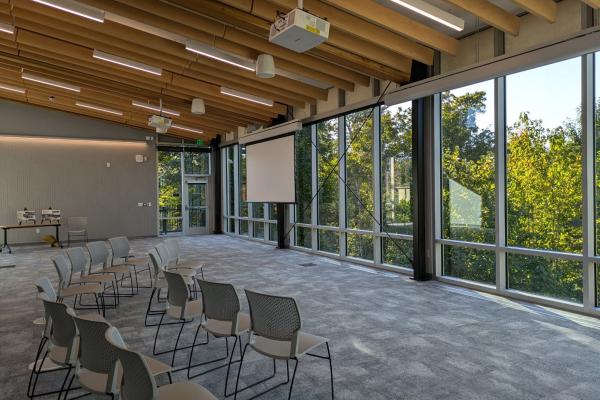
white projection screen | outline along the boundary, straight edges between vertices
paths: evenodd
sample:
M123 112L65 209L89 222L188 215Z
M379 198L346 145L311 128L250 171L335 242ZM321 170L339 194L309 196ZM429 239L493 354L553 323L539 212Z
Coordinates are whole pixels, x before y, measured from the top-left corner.
M295 170L294 147L294 134L258 143L247 143L246 148L247 182L247 202L291 203L295 203Z

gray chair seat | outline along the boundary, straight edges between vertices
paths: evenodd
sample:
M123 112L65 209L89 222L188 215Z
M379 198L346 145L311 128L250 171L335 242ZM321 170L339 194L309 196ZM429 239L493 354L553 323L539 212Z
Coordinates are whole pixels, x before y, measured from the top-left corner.
M48 354L48 358L53 362L56 364L62 365L66 364L67 351L68 351L67 347L57 346L53 346L49 352Z
M186 306L184 316L181 315L181 307L177 306L169 305L167 309L167 315L173 318L180 319L178 318L182 317L186 319L201 316L203 312L203 305L202 300L195 300L191 301L188 301Z
M83 235L85 234L87 230L83 229L84 230L68 230L68 233L74 235Z
M112 267L107 267L102 269L102 272L109 273L121 273L125 274L130 272L130 265L121 264L120 265L110 266Z
M147 266L149 262L148 259L140 258L128 258L125 260L116 265L124 265L143 266Z
M213 319L209 319L202 323L202 327L207 331L217 337L227 337L232 336L232 321L224 321ZM249 330L251 325L250 315L245 313L238 313L238 323L237 330L234 334L240 334L245 332Z
M78 374L78 379L81 386L85 389L93 393L104 393L107 386L109 375L95 372L82 368Z
M157 388L157 398L160 400L215 400L218 399L206 389L199 385L189 381L184 381L162 386Z
M59 297L65 297L77 295L88 294L98 294L103 293L104 289L102 284L98 283L88 283L90 284L79 285L75 285L69 286L60 290Z
M273 358L284 359L290 359L290 354L294 353L291 350L292 341L287 341L275 340L260 336L255 336L251 346L253 349L262 354ZM304 354L317 347L329 341L326 338L302 332L298 332L298 350L296 353L297 356Z
M173 266L168 268L169 270L178 269L187 269L195 271L198 274L205 265L201 263L190 261L183 261L185 262L180 262Z
M97 283L110 283L113 281L113 277L111 275L103 273L97 273L99 274L95 274L85 275L79 278L79 280L72 282L75 283L81 282L90 283L94 282Z

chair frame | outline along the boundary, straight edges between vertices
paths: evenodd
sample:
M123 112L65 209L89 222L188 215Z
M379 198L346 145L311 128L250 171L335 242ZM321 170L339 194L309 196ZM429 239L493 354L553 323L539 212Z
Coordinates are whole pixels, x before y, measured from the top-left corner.
M87 217L68 217L67 220L68 229L70 229L70 223L71 219L80 218L85 219L85 228L83 229L84 233L72 233L75 232L79 232L77 231L72 231L68 230L67 233L67 239L68 243L67 247L70 247L71 242L71 238L72 236L77 237L83 237L86 244L88 240Z
M135 279L135 294L139 294L139 288L152 288L152 286L140 286L138 279L138 271L137 267L142 267L140 272L148 271L150 282L152 279L152 273L149 261L145 266L143 266L134 264L128 261L132 256L128 253L131 249L128 239L124 236L118 236L107 239L110 247L111 247L112 253L111 262L111 266L121 265L122 264L130 266L134 273ZM122 254L118 251L114 251L116 246L114 244L116 240L122 240L127 246L127 254ZM123 262L119 263L115 263L116 260L122 260ZM121 286L125 288L125 287L121 281ZM133 280L132 282L132 293L133 291Z
M117 306L119 303L119 299L122 297L132 297L136 294L134 293L133 280L133 275L129 269L129 280L131 283L131 293L126 294L119 291L119 282L121 283L121 287L124 288L123 281L125 278L125 273L121 273L121 278L118 277L119 272L109 271L103 271L109 268L109 261L110 255L106 246L106 243L102 241L94 241L86 244L86 248L88 252L90 259L90 274L93 274L97 272L102 273L111 273L115 276L116 290L116 294ZM99 246L101 243L103 247L106 252L106 256L104 260L95 260L99 262L94 263L92 252L90 245ZM101 264L102 264L102 271L92 271L92 267ZM111 297L109 294L107 297Z

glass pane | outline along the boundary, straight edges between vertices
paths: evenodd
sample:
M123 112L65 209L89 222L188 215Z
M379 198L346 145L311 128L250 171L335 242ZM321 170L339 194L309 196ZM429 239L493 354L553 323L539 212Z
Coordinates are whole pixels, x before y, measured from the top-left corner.
M235 185L234 179L235 175L234 168L234 147L230 145L227 149L227 160L226 164L227 170L227 202L228 200L227 209L227 215L232 216L235 214L235 199L234 195L235 189L234 185Z
M311 209L312 187L311 174L312 176L311 162L312 156L311 131L311 127L307 126L295 134L295 140L296 195L297 199L296 212L296 221L302 223L311 223Z
M209 175L210 171L210 153L184 152L184 168L185 174L204 175Z
M382 207L382 231L387 232L412 234L412 198L411 194L412 172L412 103L408 102L389 107L382 107L381 122L381 185Z
M596 157L595 164L595 208L596 222L595 227L596 233L595 237L596 243L596 255L600 255L600 222L598 219L600 216L600 53L595 53L595 93L596 97L595 104L595 153Z
M269 240L275 242L276 242L278 238L277 225L272 223L270 224L268 224L269 228Z
M311 230L310 228L302 227L296 227L296 237L295 235L296 246L307 248L312 248L312 241Z
M395 239L384 237L382 238L383 256L383 263L393 265L412 268L413 243L409 240Z
M273 220L277 220L277 204L275 203L270 203L268 204L269 214L268 219Z
M253 237L255 238L264 239L264 223L260 222L254 222L253 225L253 229L254 229L253 233Z
M318 249L322 251L333 253L339 253L339 233L337 232L326 230L318 230Z
M582 303L583 295L583 281L582 264L576 261L552 259L533 256L528 256L513 254L507 254L508 274L508 284L509 288L549 297L554 297L573 302Z
M347 236L347 256L354 257L373 261L373 237L369 235L352 234L348 233Z
M318 153L318 185L321 189L318 196L318 224L322 225L339 226L339 221L338 209L339 203L339 182L338 173L339 169L338 160L339 149L338 136L338 119L331 119L331 120L319 123L317 127Z
M248 220L240 220L239 223L240 235L248 236Z
M496 276L495 269L495 252L486 250L444 245L443 248L443 275L450 276L462 279L495 285Z
M247 184L246 163L246 149L245 145L239 145L239 180L240 184L239 193L239 216L244 217L248 217L248 203L245 201L246 197Z
M181 186L181 152L159 151L157 167L158 169L159 199L159 228L161 233L178 232L182 232L182 209Z
M474 242L495 243L495 164L494 147L495 143L494 122L494 81L488 81L442 93L442 234L444 238Z
M264 212L264 203L252 203L253 211L253 218L263 219L265 217Z
M228 222L229 220L228 229L229 227L228 232L233 233L235 233L235 219L229 217Z
M374 222L373 217L373 110L370 109L347 115L345 119L346 146L348 149L346 153L346 190L347 224L348 228L372 230Z
M506 76L507 130L507 242L512 246L577 253L582 253L582 160L580 115L581 101L581 59L577 58ZM542 259L536 258L543 268L549 264ZM562 275L552 275L558 279Z
M206 209L190 209L189 212L189 227L192 228L197 228L206 227Z

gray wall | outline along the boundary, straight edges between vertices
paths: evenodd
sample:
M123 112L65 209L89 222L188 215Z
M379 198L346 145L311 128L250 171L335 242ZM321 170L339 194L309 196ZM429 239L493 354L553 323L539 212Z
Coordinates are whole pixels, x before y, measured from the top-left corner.
M135 236L152 236L157 234L157 213L156 154L154 142L145 143L146 131L102 120L14 102L0 100L0 225L16 223L16 211L25 208L39 210L49 207L62 210L64 225L68 216L88 216L90 238L105 238L118 235ZM46 228L38 234L32 229L10 231L10 243L39 242L44 234L53 233L53 229ZM130 141L59 139L55 138L125 139ZM142 154L148 158L145 163L136 163L135 154ZM152 203L151 207L138 207L139 202ZM61 231L61 239L66 239L66 226Z

